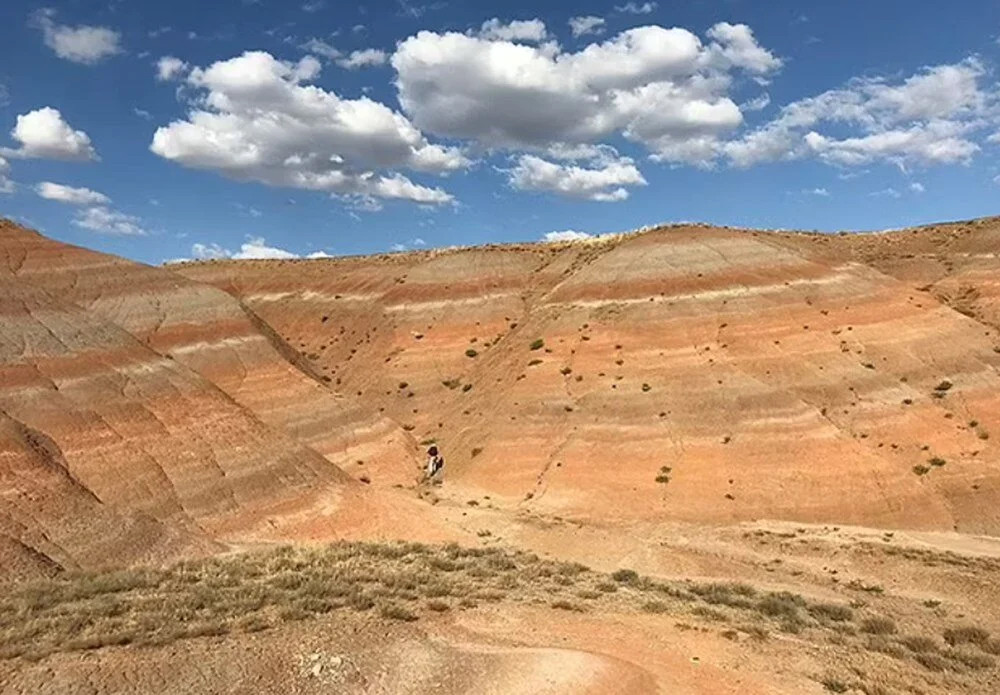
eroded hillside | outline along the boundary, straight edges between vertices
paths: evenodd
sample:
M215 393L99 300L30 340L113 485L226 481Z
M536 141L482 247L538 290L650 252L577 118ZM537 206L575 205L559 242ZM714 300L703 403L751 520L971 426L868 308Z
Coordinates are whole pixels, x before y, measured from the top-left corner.
M288 692L700 693L984 693L998 689L1000 474L1000 307L1000 221L992 219L872 235L795 234L685 226L574 243L501 246L333 260L205 263L153 268L58 243L9 223L0 223L0 585L0 693ZM421 481L422 449L434 439L446 453L444 481Z
M872 235L797 234L680 226L580 243L489 247L334 260L215 262L174 267L183 276L224 289L262 319L333 387L396 421L419 441L437 439L448 452L448 481L454 498L588 520L679 520L731 522L764 518L993 533L1000 527L1000 456L990 432L1000 432L1000 256L1000 221L990 219ZM412 485L413 474L369 460L348 470L379 485Z
M289 350L227 294L165 271L53 242L7 222L0 230L0 557L15 574L44 572L50 566L68 568L206 552L219 540L330 537L339 526L330 519L352 507L372 503L339 465L369 456L396 466L410 457L407 436L395 423L338 394L286 359Z

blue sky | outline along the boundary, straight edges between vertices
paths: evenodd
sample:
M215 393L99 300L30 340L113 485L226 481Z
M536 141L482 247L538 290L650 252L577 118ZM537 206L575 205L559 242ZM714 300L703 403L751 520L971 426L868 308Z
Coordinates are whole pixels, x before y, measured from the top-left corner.
M682 219L767 228L874 229L998 214L1000 133L1000 4L990 0L944 3L880 0L874 2L726 1L467 3L388 0L354 5L331 0L71 1L45 4L4 0L0 18L0 212L55 238L153 263L175 258L370 253L395 249L540 239L552 232L604 233Z

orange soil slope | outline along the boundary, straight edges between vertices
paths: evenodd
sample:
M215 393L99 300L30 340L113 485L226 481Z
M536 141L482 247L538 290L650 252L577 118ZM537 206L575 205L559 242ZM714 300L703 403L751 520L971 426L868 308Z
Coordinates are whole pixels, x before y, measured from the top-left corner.
M208 551L217 537L241 539L248 528L254 538L283 535L282 522L288 520L290 533L301 534L296 515L339 508L345 496L364 496L337 465L365 455L402 463L411 460L409 438L390 420L373 416L293 366L271 342L272 337L227 294L160 270L57 243L6 222L0 222L0 562L5 574L36 574L52 567L90 566Z
M176 273L224 289L245 304L339 390L373 404L421 440L435 438L445 445L448 461L446 495L597 521L674 519L721 522L766 518L995 533L1000 529L1000 450L989 434L1000 435L1000 339L998 335L1000 221L993 219L895 233L842 236L776 233L684 226L573 244L503 246L360 258L307 261L216 262L179 266ZM394 485L399 479L391 470L373 482Z

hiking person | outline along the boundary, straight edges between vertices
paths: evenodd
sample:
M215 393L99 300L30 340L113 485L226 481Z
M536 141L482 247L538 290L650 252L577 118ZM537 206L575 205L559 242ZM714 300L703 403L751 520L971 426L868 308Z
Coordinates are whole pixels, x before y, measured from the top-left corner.
M426 477L429 479L437 472L436 460L440 457L438 447L435 445L431 445L427 451Z

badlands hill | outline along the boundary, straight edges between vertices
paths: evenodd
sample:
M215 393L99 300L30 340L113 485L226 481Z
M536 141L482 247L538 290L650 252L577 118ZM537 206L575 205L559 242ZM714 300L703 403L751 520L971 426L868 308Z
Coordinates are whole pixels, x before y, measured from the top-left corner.
M0 693L215 692L447 692L996 693L1000 589L1000 290L1000 218L874 234L827 235L677 225L574 243L496 246L309 261L222 261L150 267L59 243L8 222L0 222L0 587ZM447 462L443 485L421 483L422 451L431 440L443 447ZM425 545L324 544L340 540L421 542Z
M993 533L1000 531L1000 450L988 434L1000 429L1000 220L984 220L872 235L789 234L684 226L579 243L489 247L322 261L217 262L179 266L177 274L220 288L247 306L334 388L399 423L418 440L434 438L447 446L450 481L480 500L485 496L538 511L600 521L628 519L730 522L764 518ZM407 483L411 471L348 467L355 477L366 471L376 484Z

